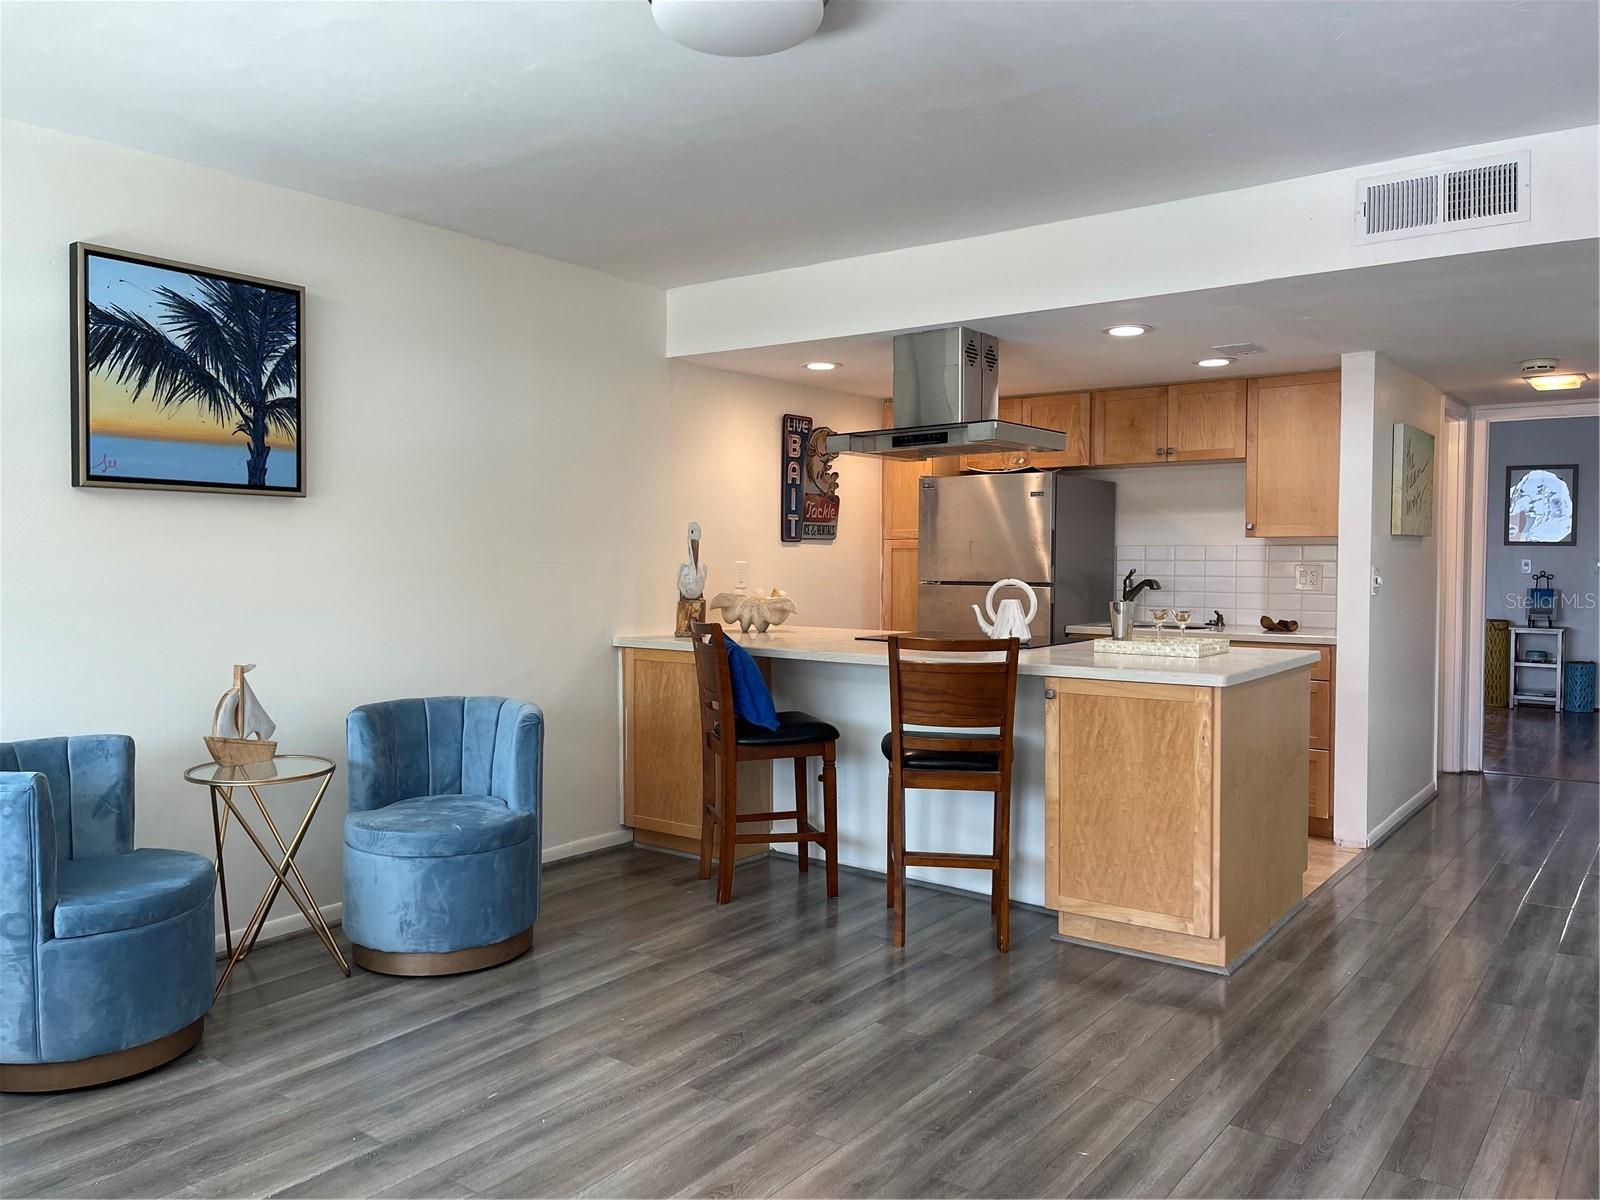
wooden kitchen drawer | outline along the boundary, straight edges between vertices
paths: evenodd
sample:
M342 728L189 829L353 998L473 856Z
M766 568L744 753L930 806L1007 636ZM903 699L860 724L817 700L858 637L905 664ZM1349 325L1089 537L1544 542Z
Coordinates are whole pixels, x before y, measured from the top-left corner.
M1331 683L1314 679L1310 685L1310 747L1315 750L1327 751L1332 749L1332 698Z
M1331 822L1331 751L1313 749L1308 751L1309 761L1308 818L1318 822ZM1330 836L1326 832L1319 836Z
M1311 677L1313 681L1331 682L1333 675L1333 647L1324 645L1313 645L1286 643L1233 642L1235 646L1254 646L1277 649L1307 650L1316 652L1319 657L1317 662L1311 665Z

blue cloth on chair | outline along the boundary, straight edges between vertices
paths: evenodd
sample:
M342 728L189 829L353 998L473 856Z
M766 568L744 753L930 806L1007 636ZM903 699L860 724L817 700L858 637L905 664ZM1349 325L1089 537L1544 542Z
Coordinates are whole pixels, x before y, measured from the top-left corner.
M768 730L776 730L780 724L768 685L753 657L733 640L725 638L735 712L737 717L749 723Z
M17 1065L74 1061L145 1045L191 1025L209 1010L215 976L214 872L209 859L179 850L132 849L134 745L126 736L98 735L0 743L0 954L0 1062Z
M502 698L457 696L398 700L361 706L348 715L349 809L344 832L344 929L352 942L368 949L393 953L444 953L491 945L527 931L537 917L542 831L542 714L536 706Z

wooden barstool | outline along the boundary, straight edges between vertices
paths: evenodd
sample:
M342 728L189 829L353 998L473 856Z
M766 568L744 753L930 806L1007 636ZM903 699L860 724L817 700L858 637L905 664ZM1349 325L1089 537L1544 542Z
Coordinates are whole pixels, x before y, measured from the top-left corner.
M779 729L769 731L734 716L732 688L723 628L717 623L692 623L691 628L697 673L702 736L703 792L699 878L710 877L714 843L719 843L717 904L731 901L736 844L747 843L796 842L800 872L809 871L809 844L818 842L824 849L827 896L838 895L835 748L840 732L832 725L802 711L778 711ZM794 811L738 812L737 767L741 761L793 759L796 800ZM824 827L819 831L808 820L807 760L820 756ZM797 824L794 833L737 833L738 822L792 820ZM725 737L729 718L733 723L733 739Z
M892 728L881 744L889 765L888 798L888 904L893 910L892 944L905 945L905 868L910 865L989 870L993 874L991 908L996 918L996 944L1001 953L1009 950L1009 830L1014 716L1019 640L945 640L891 636L888 641ZM990 791L994 797L992 853L986 855L906 850L905 793L907 789ZM951 730L998 729L998 733L956 733ZM984 654L984 661L964 656Z

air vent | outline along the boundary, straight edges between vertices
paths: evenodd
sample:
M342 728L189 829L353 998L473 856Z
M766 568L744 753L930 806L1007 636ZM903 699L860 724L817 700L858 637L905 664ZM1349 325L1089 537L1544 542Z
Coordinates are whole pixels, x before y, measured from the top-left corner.
M1437 167L1386 178L1359 180L1356 201L1356 241L1369 242L1525 221L1531 217L1530 153L1526 151L1494 159Z
M1215 354L1236 359L1264 353L1264 347L1254 343L1242 343L1236 344L1213 346L1212 350Z
M984 346L984 365L986 370L991 373L996 372L998 368L998 354L997 345L991 341Z
M977 340L969 336L965 341L963 350L966 366L975 368L979 363L979 352Z

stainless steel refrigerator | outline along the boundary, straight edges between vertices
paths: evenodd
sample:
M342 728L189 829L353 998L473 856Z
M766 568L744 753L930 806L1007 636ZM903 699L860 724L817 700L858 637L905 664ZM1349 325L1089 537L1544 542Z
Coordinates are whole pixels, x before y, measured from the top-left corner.
M1016 578L1030 584L1038 595L1039 610L1031 625L1035 646L1065 641L1065 625L1105 621L1115 585L1115 484L1058 472L1021 472L924 478L920 481L918 632L953 636L982 636L971 605L982 607L990 585L999 579Z

